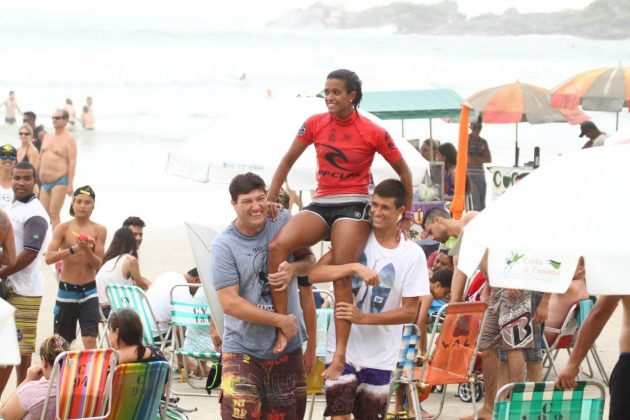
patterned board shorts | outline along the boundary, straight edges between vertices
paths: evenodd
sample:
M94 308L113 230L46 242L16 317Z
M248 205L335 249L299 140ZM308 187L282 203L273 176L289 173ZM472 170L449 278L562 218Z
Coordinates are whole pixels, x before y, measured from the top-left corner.
M533 347L527 348L523 350L525 362L529 364L532 363L542 363L542 350L541 352L542 334L544 324L533 323L533 330L534 338ZM543 293L541 292L531 292L531 311L534 315L541 301ZM499 349L498 354L500 362L507 362L507 355L505 351Z
M38 318L42 297L38 296L33 297L29 296L21 296L9 290L7 297L7 302L16 308L15 315L15 321L17 330L20 354L31 354L35 352L36 335Z
M518 295L512 296L507 289L493 288L488 303L487 315L481 337L479 349L482 351L492 349L510 351L508 350L528 349L534 347L534 327L530 291L521 290Z
M303 366L302 350L299 349L291 353L283 355L276 359L269 360L256 358L248 355L235 353L222 353L222 374L220 402L221 406L220 410L222 419L270 419L295 420L304 418L306 406L306 384Z
M325 380L326 400L326 408L324 416L341 416L353 414L355 418L363 420L378 420L386 418L387 400L392 371L361 367L350 363L345 363L343 372L338 380Z

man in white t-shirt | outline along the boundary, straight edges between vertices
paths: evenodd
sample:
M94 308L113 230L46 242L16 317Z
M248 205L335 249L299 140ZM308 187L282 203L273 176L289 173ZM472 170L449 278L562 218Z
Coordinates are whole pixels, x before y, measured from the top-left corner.
M373 228L359 263L332 265L330 252L323 256L308 275L311 283L325 282L352 276L352 287L355 298L353 304L341 302L335 305L335 317L352 322L343 374L336 380L327 380L325 384L327 406L324 414L338 420L350 419L351 413L355 418L366 419L385 418L391 373L396 365L402 334L402 324L414 322L421 296L430 295L426 258L421 248L414 242L405 240L398 228L399 217L411 218L411 214L404 208L405 189L401 181L390 179L382 182L375 188L370 210ZM330 325L326 347L330 354L335 350L335 338L334 323Z
M44 279L41 272L41 264L42 246L45 239L49 223L49 217L41 203L33 193L37 180L35 168L29 162L20 162L12 169L11 182L15 200L5 210L12 223L17 257L15 264L9 265L3 265L0 269L0 278L8 283L8 293L5 300L16 308L15 317L21 357L21 362L16 368L16 376L18 384L22 383L26 377L27 371L31 364L31 357L35 350L36 337L38 316L44 291ZM14 366L0 367L0 396L3 391Z
M198 268L194 268L183 274L173 271L165 272L158 277L150 286L146 294L148 300L156 320L159 325L161 334L166 334L171 318L170 308L171 310L171 289L177 285L199 284L200 280L197 269ZM198 288L177 287L174 292L173 300L180 302L191 303L192 297ZM154 336L160 335L155 331L153 331Z

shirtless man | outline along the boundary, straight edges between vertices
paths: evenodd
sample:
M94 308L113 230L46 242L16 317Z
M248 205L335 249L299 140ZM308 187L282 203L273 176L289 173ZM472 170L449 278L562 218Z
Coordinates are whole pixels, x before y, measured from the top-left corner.
M12 224L11 220L4 211L0 210L0 244L1 248L0 253L0 266L13 266L16 262L17 259L16 254L15 242ZM0 278L0 285L4 280ZM6 286L5 282L2 286Z
M40 200L50 217L53 230L60 222L60 212L64 202L65 195L71 196L73 191L73 184L76 166L77 148L75 139L66 129L69 117L68 112L59 108L52 115L54 132L46 135L42 144L40 160L40 174L41 187Z
M70 210L73 220L56 225L46 256L46 263L50 265L63 260L61 275L55 308L54 332L62 336L70 343L76 338L76 324L79 320L84 348L88 349L96 348L96 338L98 334L99 308L96 282L95 281L96 274L101 265L106 237L106 227L89 220L95 204L95 194L90 186L79 187L74 193Z
M65 101L64 109L68 112L69 116L69 118L68 122L70 125L68 126L68 130L71 131L73 130L76 120L76 112L73 105L72 100L68 97Z
M556 380L556 385L563 389L572 389L576 387L576 377L579 371L580 365L594 342L599 335L621 301L623 306L623 318L619 342L620 357L610 377L610 393L611 399L610 403L609 420L616 420L627 419L630 411L630 399L626 396L630 395L630 296L600 296L595 305L585 320L579 332L568 362L564 369L560 372Z
M16 121L16 109L20 113L22 113L18 105L16 100L14 91L9 91L9 97L0 105L5 107L6 111L5 112L5 122L8 124L14 124Z

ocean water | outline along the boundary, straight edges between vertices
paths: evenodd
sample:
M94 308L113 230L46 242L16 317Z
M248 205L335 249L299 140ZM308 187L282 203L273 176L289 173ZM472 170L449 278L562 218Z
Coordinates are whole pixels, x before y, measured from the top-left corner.
M87 95L93 96L97 131L75 130L79 152L76 186L90 183L97 192L97 206L94 218L114 227L129 214L141 215L153 226L178 226L185 220L201 221L219 228L232 217L226 186L201 184L164 173L168 152L177 149L186 138L202 130L217 147L230 139L212 137L211 123L224 114L238 113L240 105L261 99L269 89L275 97L317 93L322 89L327 72L340 67L354 69L362 79L365 91L452 87L464 98L481 89L518 80L551 88L582 70L630 62L629 41L594 41L565 36L538 36L504 37L395 35L391 29L340 31L255 28L191 19L142 18L74 15L64 18L10 11L0 16L0 55L4 64L0 73L0 97L15 89L21 109L36 111L40 122L50 128L51 112L70 97L79 113ZM578 127L561 124L531 125L519 124L520 161L533 160L533 147L541 147L542 163L583 144ZM515 125L485 125L482 135L489 141L495 164L513 164ZM434 138L456 142L458 126L438 120L433 121ZM405 137L425 139L430 134L427 120L406 121ZM589 113L604 132L614 132L614 114ZM17 126L0 125L0 142L17 144ZM400 121L387 121L383 125L395 134L401 131ZM630 117L625 110L620 117L620 128L630 129Z

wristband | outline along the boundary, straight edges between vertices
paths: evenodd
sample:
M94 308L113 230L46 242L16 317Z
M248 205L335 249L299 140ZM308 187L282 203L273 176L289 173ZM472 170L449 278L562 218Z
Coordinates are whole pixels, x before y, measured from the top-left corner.
M413 212L411 211L404 211L402 217L407 220L412 220L413 218Z
M74 256L75 252L72 247L71 245L68 249L71 255L72 253Z

